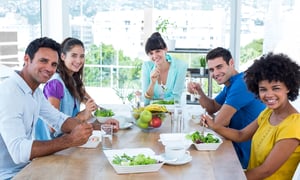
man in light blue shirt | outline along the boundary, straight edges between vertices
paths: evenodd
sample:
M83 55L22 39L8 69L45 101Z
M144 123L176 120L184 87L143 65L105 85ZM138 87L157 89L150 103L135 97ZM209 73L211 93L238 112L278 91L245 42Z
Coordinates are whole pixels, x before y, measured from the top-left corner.
M60 54L60 44L49 38L45 37L34 40L30 43L25 52L23 69L19 72L17 72L0 84L0 135L0 179L10 179L34 158L48 155L67 148L81 145L86 143L93 130L93 125L85 122L79 122L72 118L60 112L51 105L45 98L39 87L40 84L48 81L55 72L58 62L58 58ZM40 115L48 124L58 131L63 131L65 135L50 141L37 141L33 139L35 130L34 131L35 123Z

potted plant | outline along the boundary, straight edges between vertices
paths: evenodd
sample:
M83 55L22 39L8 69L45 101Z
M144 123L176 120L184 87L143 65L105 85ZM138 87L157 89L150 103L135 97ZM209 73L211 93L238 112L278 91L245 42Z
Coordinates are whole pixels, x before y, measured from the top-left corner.
M175 41L174 39L170 39L168 35L169 31L168 30L169 28L173 28L173 29L177 28L177 24L176 26L175 22L171 22L167 19L163 19L160 15L156 21L156 31L160 33L163 37L167 45L169 51L170 50L174 50L175 48Z
M200 56L199 60L200 64L200 75L204 75L205 73L206 64L206 60L205 56Z

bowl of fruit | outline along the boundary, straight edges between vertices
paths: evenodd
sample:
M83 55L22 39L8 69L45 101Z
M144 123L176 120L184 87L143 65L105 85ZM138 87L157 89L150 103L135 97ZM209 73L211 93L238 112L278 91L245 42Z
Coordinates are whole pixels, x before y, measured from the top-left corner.
M106 109L102 108L101 109L97 109L94 113L94 115L99 122L102 123L103 123L108 119L112 118L114 116L114 112L110 109Z
M169 113L165 106L163 106L156 104L152 104L145 107L136 108L132 110L132 115L135 120L135 122L136 126L143 130L149 130L161 127L166 118L169 116Z

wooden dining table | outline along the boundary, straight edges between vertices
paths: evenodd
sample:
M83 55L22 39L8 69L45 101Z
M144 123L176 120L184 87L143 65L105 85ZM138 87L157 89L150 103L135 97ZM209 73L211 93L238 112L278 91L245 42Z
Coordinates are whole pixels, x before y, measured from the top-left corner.
M181 165L170 165L164 164L160 170L155 172L124 174L117 174L107 159L103 151L100 143L98 147L94 148L73 147L63 150L51 155L34 159L12 179L19 180L38 180L42 179L44 180L53 179L57 180L80 179L84 180L103 179L109 180L148 179L163 180L170 179L174 180L187 179L223 180L233 179L238 180L242 180L246 179L245 175L234 149L231 141L223 139L223 143L219 146L217 150L207 151L199 151L192 145L188 150L193 158L191 162ZM127 129L120 130L113 135L113 149L134 148L151 148L156 154L160 154L164 153L164 146L158 141L161 133L171 133L171 118L167 118L160 128L144 131L134 125ZM200 130L200 126L192 121L186 120L185 132Z

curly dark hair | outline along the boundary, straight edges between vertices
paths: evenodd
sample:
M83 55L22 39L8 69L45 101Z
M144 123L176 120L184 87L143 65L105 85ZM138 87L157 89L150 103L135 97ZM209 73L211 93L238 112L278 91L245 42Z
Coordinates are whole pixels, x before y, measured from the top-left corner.
M147 39L146 43L145 48L146 55L147 54L151 51L154 50L167 48L167 46L164 40L159 32L155 32Z
M71 78L70 76L69 76L67 71L68 71L66 66L64 62L59 57L59 64L57 70L57 71L60 75L71 95L77 99L81 102L84 100L84 96L86 91L83 83L83 73L84 65L82 66L78 72L74 72ZM64 40L61 45L61 54L62 52L65 56L74 46L81 46L84 50L84 45L81 40L75 38L69 37L65 39Z
M277 81L282 82L286 85L289 90L288 99L292 101L296 100L299 93L300 81L300 66L289 57L286 55L281 53L277 54L271 52L262 56L254 61L253 65L248 68L245 72L244 78L248 88L251 91L258 97L259 93L258 83L263 80L268 80L269 82L273 81Z

